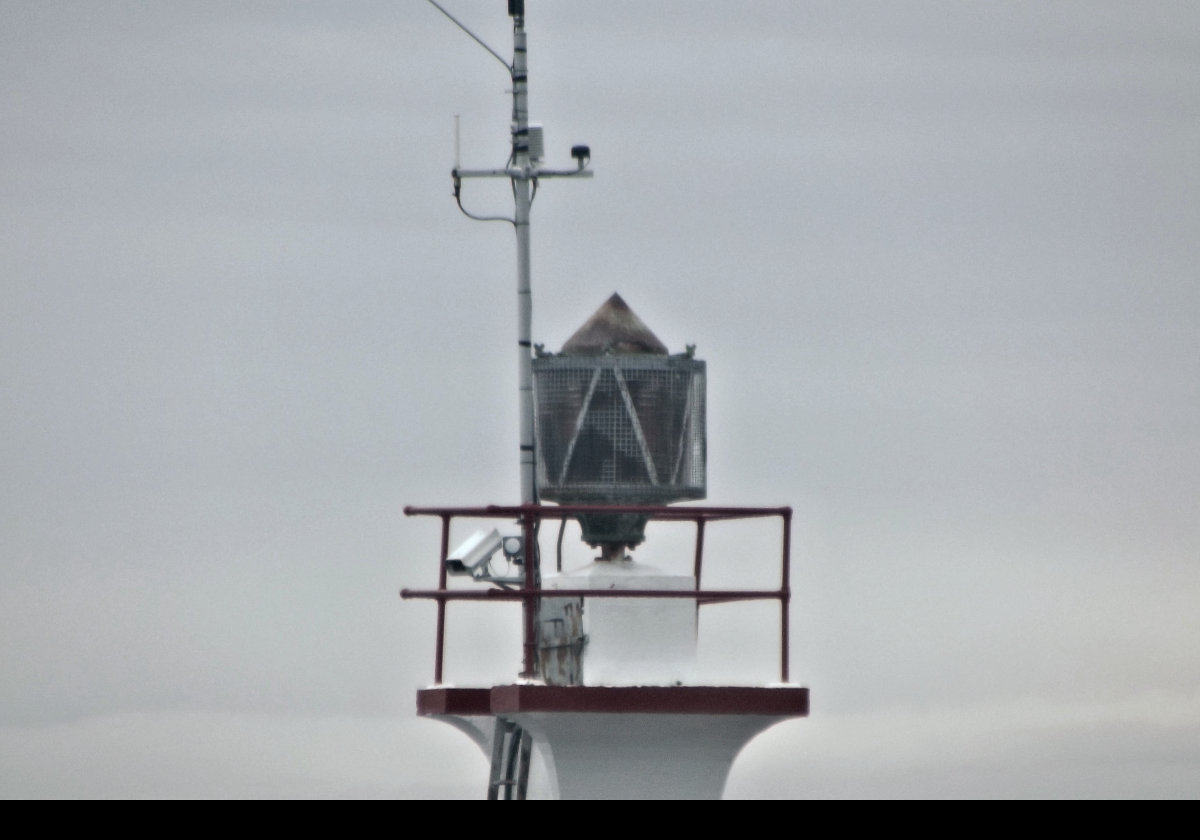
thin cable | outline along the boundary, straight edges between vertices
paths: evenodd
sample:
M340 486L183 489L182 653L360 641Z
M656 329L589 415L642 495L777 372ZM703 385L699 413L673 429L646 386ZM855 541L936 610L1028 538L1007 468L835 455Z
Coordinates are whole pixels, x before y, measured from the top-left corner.
M478 43L502 64L511 75L513 68L506 60L481 39L468 29L468 28L434 0L427 0L432 5L448 18L463 31Z
M530 198L530 207L532 208L533 203L536 198L539 182L537 176L529 179L532 185L532 190ZM516 178L510 179L512 192L515 200L516 192Z
M562 570L562 549L563 539L567 517L563 516L560 520L560 527L557 542L557 570L560 574Z
M511 223L515 228L516 224L515 219L503 216L480 216L472 213L464 208L461 199L461 179L455 176L453 193L457 206L464 215L473 220L486 222L491 221L501 221Z

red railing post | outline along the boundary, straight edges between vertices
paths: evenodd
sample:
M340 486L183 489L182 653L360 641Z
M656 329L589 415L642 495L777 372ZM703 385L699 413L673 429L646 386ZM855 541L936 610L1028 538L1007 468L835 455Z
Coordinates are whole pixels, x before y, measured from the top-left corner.
M436 642L435 655L435 684L440 685L443 680L444 648L444 637L446 602L445 598L439 598L437 606ZM447 576L446 561L449 549L449 531L451 515L443 513L441 517L442 522L441 537L441 547L438 584L439 591L445 591L447 582Z
M790 658L789 643L790 632L789 628L790 622L789 616L790 608L790 572L791 508L787 507L781 513L783 529L781 603L781 681L787 683L789 679L789 662Z

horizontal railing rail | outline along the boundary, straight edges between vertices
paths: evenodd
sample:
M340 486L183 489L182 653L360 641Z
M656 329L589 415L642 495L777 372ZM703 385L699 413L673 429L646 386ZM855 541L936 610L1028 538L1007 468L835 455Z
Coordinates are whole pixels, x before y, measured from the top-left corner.
M442 684L444 669L446 609L448 601L520 601L523 607L523 670L520 676L529 679L536 678L536 620L538 599L544 597L621 598L683 598L695 600L698 605L753 600L777 600L780 605L780 679L786 683L789 678L789 635L791 507L734 507L607 505L563 505L545 506L533 504L514 506L455 507L405 507L406 516L433 516L441 519L441 543L437 589L401 589L400 596L405 599L429 599L437 602L437 620L435 650L435 684ZM581 514L637 514L651 521L693 522L696 526L693 572L696 586L694 590L631 590L547 589L540 586L540 552L537 541L538 527L542 520L560 520ZM781 582L778 589L733 590L700 588L706 523L726 520L778 517L782 522ZM521 588L506 587L481 590L447 589L450 524L455 519L505 519L519 523L526 548L524 566L525 578Z

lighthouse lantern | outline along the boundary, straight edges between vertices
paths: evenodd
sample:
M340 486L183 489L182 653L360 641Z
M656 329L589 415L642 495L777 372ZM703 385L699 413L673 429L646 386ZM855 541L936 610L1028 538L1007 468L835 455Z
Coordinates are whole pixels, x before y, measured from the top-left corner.
M676 501L702 499L705 495L705 363L688 352L670 356L666 348L616 293L567 341L558 355L543 354L533 361L538 492L541 499L573 504L660 505ZM618 548L640 544L646 519L634 514L582 514L583 539L590 544Z

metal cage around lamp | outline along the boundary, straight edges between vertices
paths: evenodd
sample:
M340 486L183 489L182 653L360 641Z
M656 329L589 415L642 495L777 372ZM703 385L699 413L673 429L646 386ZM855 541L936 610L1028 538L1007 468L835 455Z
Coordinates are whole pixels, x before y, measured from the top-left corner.
M660 505L676 501L704 499L706 491L705 411L705 363L687 354L667 355L664 347L615 294L557 355L546 355L532 361L539 498L570 504ZM582 515L583 539L590 544L640 544L644 519L635 515Z

